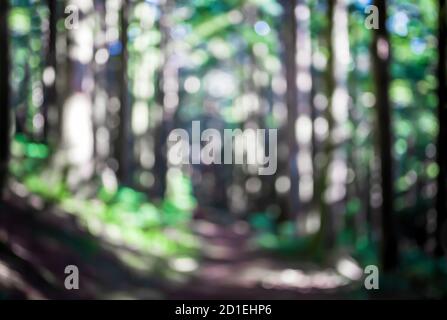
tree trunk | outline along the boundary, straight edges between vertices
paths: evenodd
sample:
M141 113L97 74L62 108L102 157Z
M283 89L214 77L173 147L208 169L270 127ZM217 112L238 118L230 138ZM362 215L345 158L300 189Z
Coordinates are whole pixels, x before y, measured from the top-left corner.
M397 239L394 220L393 195L393 170L392 147L391 114L391 107L389 95L390 79L389 71L390 61L390 52L389 35L386 27L387 11L387 1L383 0L375 0L374 3L378 8L379 18L379 27L374 33L374 37L372 49L373 64L377 99L376 98L378 140L378 144L381 160L381 186L382 190L381 225L381 260L382 266L385 271L391 271L396 267L398 260L398 254Z
M131 115L128 92L128 73L127 66L128 54L127 45L128 9L128 5L126 1L123 1L120 16L121 41L122 45L121 60L121 71L120 106L120 125L118 143L118 162L119 164L118 175L120 182L127 185L131 185L131 165L133 150L130 139L131 131L130 125Z
M446 76L446 61L447 57L446 52L446 42L445 42L447 35L446 25L447 11L446 0L439 0L438 50L439 57L437 73L438 81L438 113L439 129L437 147L437 159L439 171L437 179L437 197L436 201L437 217L437 226L436 237L437 239L436 254L441 255L443 251L442 248L442 230L446 221L447 209L447 200L446 202L447 190L446 186L447 180L447 148L446 144L447 136L447 130L446 125L447 121Z
M289 174L290 180L289 203L289 218L292 220L296 219L299 206L299 188L297 160L298 146L295 133L295 125L298 115L298 100L297 77L296 54L297 50L296 46L297 36L297 23L295 15L295 11L297 0L284 0L283 5L285 14L284 33L283 31L284 42L286 73L287 90L286 94L287 110L287 130L289 157Z
M49 12L49 28L47 48L46 57L46 69L49 73L51 69L54 73L54 79L48 79L48 83L44 83L44 103L42 107L42 116L44 117L43 140L48 143L48 139L52 123L49 114L54 111L55 112L57 98L56 95L56 53L57 11L57 0L47 0Z
M89 2L85 2L86 6L80 6L81 0L73 0L73 4L79 7L79 15L78 28L67 28L68 38L68 52L75 52L78 50L83 50L90 55L68 55L69 84L69 88L68 94L61 111L62 123L61 146L67 160L64 165L67 174L66 181L70 188L73 192L77 191L80 184L91 179L94 174L94 143L93 118L92 114L94 110L93 104L94 86L94 72L92 59L88 57L94 55L94 26L93 3Z
M155 197L158 199L163 199L166 189L166 175L168 167L168 163L166 145L169 128L164 116L156 128L154 134L155 139L154 144L154 152L155 156L154 171L155 178L154 191ZM160 46L163 57L166 60L168 56L166 49L169 42L169 27L166 18L167 14L166 1L160 7L161 15L158 24L161 36L161 41ZM163 114L165 114L164 109L165 92L163 87L164 85L164 70L165 62L158 72L156 79L156 91L155 98L158 103L163 109Z
M8 166L10 137L9 138L10 128L9 83L9 43L7 18L8 16L8 1L1 1L0 4L0 77L0 199L1 199L6 179Z
M327 17L328 25L325 33L325 37L328 53L328 59L325 74L326 92L328 103L324 113L328 124L328 136L325 143L323 151L325 157L323 162L317 168L319 175L315 183L315 187L314 191L320 214L320 228L316 236L311 249L317 258L323 258L325 248L331 248L334 243L332 228L332 220L330 208L325 198L326 190L328 186L328 178L329 168L332 158L334 146L331 134L334 128L333 105L333 95L335 87L334 68L334 43L333 38L334 22L334 11L337 0L329 0L327 3Z
M171 35L173 26L172 13L175 7L175 1L169 0L165 0L160 7L161 14L160 21L160 28L162 49L162 53L164 57L164 63L160 71L160 90L158 98L161 100L161 104L163 108L162 113L162 119L157 130L157 140L155 143L155 151L158 159L155 165L157 170L157 186L156 186L158 197L163 198L166 192L169 187L167 177L167 173L171 165L167 156L168 147L167 144L167 139L170 133L175 127L175 117L178 109L179 93L179 68L178 63L175 58L175 49L174 40Z
M299 180L300 186L298 187L299 197L299 209L300 213L297 218L299 227L305 224L306 214L311 211L313 195L313 175L314 169L312 163L313 147L312 142L313 120L313 113L311 100L312 96L312 88L313 86L311 68L312 54L312 43L310 27L311 21L310 9L307 0L297 0L295 13L297 24L296 38L297 62L297 92L298 126L295 127L295 139L297 139L300 161L297 163L307 163L311 164L298 166Z

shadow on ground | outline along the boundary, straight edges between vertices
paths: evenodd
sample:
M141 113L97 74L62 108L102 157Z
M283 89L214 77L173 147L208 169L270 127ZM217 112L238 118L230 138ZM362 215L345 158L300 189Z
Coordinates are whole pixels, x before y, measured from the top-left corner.
M336 279L334 275L314 270L309 266L282 261L254 248L248 228L244 223L224 225L202 220L194 221L192 227L202 243L201 259L193 272L175 275L171 278L166 277L162 272L166 267L167 262L159 257L112 244L104 239L92 236L78 222L75 216L66 214L51 206L47 206L42 210L37 211L24 201L10 195L0 205L0 299L219 299L313 299L317 298L332 299L352 297L353 285L332 285ZM67 265L78 265L80 276L80 290L67 290L64 286L64 270ZM123 256L130 256L138 260L138 266L127 263ZM298 284L293 287L290 283Z

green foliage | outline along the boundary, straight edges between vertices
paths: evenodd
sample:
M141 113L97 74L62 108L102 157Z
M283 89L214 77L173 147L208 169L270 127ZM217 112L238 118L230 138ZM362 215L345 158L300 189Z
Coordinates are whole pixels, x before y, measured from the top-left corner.
M267 213L254 213L250 218L250 223L256 230L265 231L273 231L275 226L275 219L270 215Z
M11 9L9 17L9 25L11 30L16 33L21 34L26 34L30 31L31 27L31 19L30 15L29 10L28 8L15 7Z
M211 115L222 121L226 128L243 128L253 124L263 128L280 128L280 140L288 135L284 76L289 66L285 65L284 31L289 31L283 20L281 2L276 0L188 0L170 1L166 7L154 1L129 1L129 26L123 31L114 14L107 12L109 22L116 19L118 25L110 27L102 38L112 37L119 32L127 32L127 67L130 119L119 119L118 109L105 115L103 123L94 123L96 131L106 129L111 149L117 149L115 134L123 123L130 122L132 146L119 152L130 152L134 168L132 188L122 186L106 187L97 175L75 187L68 185L69 165L55 166L54 155L61 151L43 142L42 124L45 89L43 78L47 57L47 24L49 13L45 1L11 0L12 7L8 20L11 37L11 85L13 110L16 115L17 133L12 140L10 170L16 181L24 186L28 192L76 216L91 233L107 237L113 241L162 256L185 256L198 254L197 238L187 229L198 204L188 171L168 167L166 193L160 203L149 197L158 169L150 162L166 161L159 154L166 146L157 144L165 125L181 127L186 122ZM391 62L392 144L396 218L404 231L401 241L411 244L403 249L402 274L415 283L399 282L396 286L403 290L414 285L437 295L445 288L446 262L434 260L414 247L415 234L426 233L427 216L433 206L435 194L433 187L440 170L436 160L435 142L440 126L437 120L437 79L435 73L437 54L437 6L434 0L396 0L388 2ZM312 136L312 177L313 199L303 207L303 217L318 208L317 202L325 202L325 192L317 184L322 175L320 164L334 157L344 160L347 168L346 193L338 203L330 204L335 223L335 248L346 250L363 265L379 263L379 230L373 223L377 214L379 170L377 140L382 125L375 120L378 107L371 58L372 31L364 27L366 1L350 1L348 11L349 45L350 49L348 83L343 84L349 96L348 115L338 115L336 103L331 112L345 121L324 138ZM294 257L315 257L312 235L298 237L296 221L264 211L269 204L256 200L269 196L278 208L285 200L270 185L273 180L264 180L259 194L249 200L254 212L247 213L249 222L256 234L256 244L262 248ZM310 99L312 132L323 131L328 124L327 105L334 93L328 91L328 62L333 53L328 45L329 27L337 27L337 21L327 18L328 1L311 0L306 2L310 7L311 73L313 86ZM92 50L92 64L63 67L71 59L61 44L66 42L63 18L57 22L58 37L58 74L70 70L67 76L77 80L77 69L91 69L96 86L92 97L95 121L99 118L101 101L116 99L114 89L122 86L116 79L120 70L120 52L107 51L109 60L102 64L95 62L95 46ZM231 182L245 192L244 184L249 174L237 167L232 173ZM110 163L100 157L91 160L100 171ZM166 112L165 100L175 101L175 113ZM194 77L197 88L189 91L186 85L187 77ZM287 142L278 149L280 157L287 158ZM324 139L338 141L328 149L324 147ZM119 48L122 43L117 39L113 45ZM392 285L392 276L384 282ZM284 169L288 160L282 158ZM287 169L277 174L287 175ZM299 158L300 165L307 161ZM220 89L226 94L216 94ZM102 19L102 13L94 18Z
M28 191L42 198L44 202L57 204L60 208L69 213L76 215L92 234L106 236L112 241L123 243L141 250L162 256L189 255L197 255L198 242L188 229L188 223L196 201L191 194L191 186L189 181L184 175L173 179L170 191L171 197L167 197L161 209L152 204L144 194L127 187L121 187L114 193L100 186L97 198L84 198L71 192L62 173L52 167L45 166L51 159L47 158L49 154L47 146L29 141L19 134L14 141L13 148L14 157L11 163L12 172L18 180L22 182ZM176 225L173 230L169 225ZM179 194L173 198L172 194Z
M166 223L171 225L184 224L191 219L192 212L196 206L196 201L192 193L192 185L190 179L180 171L170 171L167 176L168 184L165 198L163 202L162 207L164 214L163 218Z

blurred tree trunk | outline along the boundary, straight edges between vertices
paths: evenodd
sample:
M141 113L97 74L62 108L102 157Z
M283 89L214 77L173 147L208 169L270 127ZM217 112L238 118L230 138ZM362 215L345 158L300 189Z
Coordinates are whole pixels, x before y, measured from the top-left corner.
M299 175L298 182L300 184L297 189L299 198L299 214L297 218L299 226L305 225L307 214L311 209L313 194L313 173L314 169L312 161L313 149L312 141L313 123L313 113L311 100L312 96L313 80L311 71L312 53L312 43L310 27L310 22L311 15L309 7L309 0L297 0L296 5L295 14L297 23L296 40L296 44L297 56L296 60L297 68L297 106L298 118L295 127L295 139L297 140L299 153L298 152L299 160L298 171ZM303 230L302 226L299 230Z
M442 229L444 226L446 220L447 210L447 190L446 186L447 180L447 147L446 143L447 139L447 105L446 92L447 88L446 83L446 61L447 57L446 52L446 42L447 32L446 27L447 11L446 0L439 0L438 43L438 55L439 53L437 74L438 80L438 113L439 129L437 147L437 159L439 171L437 179L437 198L436 202L437 216L437 230L436 234L437 240L436 253L441 256L442 252Z
M120 103L120 124L117 151L117 155L119 166L118 171L118 175L120 182L127 185L131 185L131 165L133 150L132 145L130 140L131 136L131 129L130 124L131 116L131 112L129 104L128 87L128 70L127 68L128 52L127 46L128 42L127 36L128 22L128 5L127 1L123 1L120 13L120 29L122 49L121 56Z
M290 180L289 203L289 219L296 219L299 207L299 181L297 161L298 146L295 133L295 125L298 115L298 100L297 75L296 55L297 51L297 23L295 15L295 9L297 4L297 0L284 0L283 5L285 14L284 19L285 19L283 35L284 39L286 74L287 90L286 94L287 112L287 123L289 159L289 176Z
M71 81L73 70L70 57L69 58L68 50L72 43L71 39L70 39L68 30L65 27L63 30L56 33L56 42L63 48L60 52L56 50L56 63L55 84L57 93L55 102L56 104L56 121L54 131L55 137L49 137L55 140L55 145L59 146L63 143L63 139L64 107L67 97L69 97L71 93ZM58 11L58 16L61 16L64 9L62 5L55 7ZM53 131L49 135L53 134Z
M0 4L0 77L0 200L1 198L6 180L9 156L10 132L10 122L9 89L9 50L8 19L8 1L1 1Z
M349 239L351 245L355 245L361 236L366 234L367 221L365 211L365 207L369 204L364 199L364 194L369 193L369 188L366 189L368 183L365 178L366 174L366 169L362 164L362 154L365 150L357 134L358 131L354 130L348 139L347 148L348 162L348 167L355 173L354 177L351 181L347 181L347 198L350 203L359 203L358 210L355 215L351 214L349 206L346 208L345 225L348 230ZM350 93L352 107L348 110L349 120L355 129L361 125L363 118L359 106L359 94L362 90L359 85L360 79L358 70L355 68L348 74L348 90ZM359 49L360 32L364 26L358 26L357 21L352 17L348 17L348 28L350 35L352 58L354 65L358 64L360 50Z
M163 59L164 63L160 71L160 81L159 85L161 90L158 94L158 98L161 102L163 107L161 123L157 129L155 146L156 160L155 166L156 172L156 179L157 183L156 188L159 199L164 197L168 186L167 175L170 165L167 155L167 139L171 131L175 126L175 118L178 107L179 97L179 82L178 84L179 72L178 59L176 56L175 40L171 36L174 25L172 14L175 8L175 1L167 0L162 3L160 8L161 12L160 23L161 42Z
M374 76L377 100L376 98L377 118L378 142L381 164L381 186L382 190L381 223L381 260L382 266L385 271L389 271L394 269L398 262L398 248L394 217L393 176L392 141L391 114L391 106L389 94L390 80L389 69L390 71L390 47L388 30L386 26L387 14L387 0L375 0L374 3L378 9L379 19L379 28L374 31L372 46L372 51Z
M328 178L329 166L332 160L332 155L334 147L331 134L334 128L333 107L333 95L335 87L334 70L334 43L333 39L334 19L334 11L336 0L329 0L327 3L327 13L326 17L328 22L325 34L328 58L325 72L326 94L328 103L324 113L325 118L328 124L328 136L325 143L323 151L324 157L323 161L317 164L316 169L319 173L315 183L314 192L316 201L320 214L320 227L311 249L314 255L318 258L323 258L324 248L330 248L333 244L331 232L331 222L330 209L326 200L325 196L328 185Z
M94 143L93 118L92 114L94 110L93 103L94 89L95 89L93 64L94 58L94 30L95 22L93 2L82 2L82 0L73 0L73 4L79 8L79 19L76 26L66 28L68 37L67 52L83 52L86 54L68 55L68 72L69 77L66 78L70 84L68 94L62 108L61 114L62 118L61 150L63 150L66 161L64 161L64 174L67 175L66 180L71 190L77 191L80 184L91 179L94 174ZM82 7L81 2L87 4Z
M348 159L347 148L350 137L349 131L345 129L346 124L350 122L349 113L350 96L348 90L348 84L349 66L351 59L349 32L348 11L348 0L337 0L333 5L332 28L331 43L332 41L333 58L332 65L333 69L332 73L334 84L331 101L331 107L333 126L332 132L330 132L330 142L333 146L329 158L327 176L327 191L324 192L330 197L325 199L328 204L328 243L330 248L335 242L337 234L343 227L343 219L337 219L334 215L338 212L346 212Z
M160 5L161 16L159 20L159 26L161 37L161 41L160 46L164 61L157 75L156 92L156 99L158 103L163 109L163 116L154 133L155 137L154 148L155 159L154 168L155 182L154 191L156 198L161 199L163 198L166 190L166 175L168 168L168 162L166 145L166 141L169 133L168 122L165 114L164 101L166 96L164 88L165 76L165 64L168 57L167 47L169 42L169 25L167 16L168 10L166 2L165 2Z
M47 2L49 13L49 28L46 52L46 69L47 75L52 73L54 73L54 80L49 76L47 76L47 83L44 82L44 103L42 106L42 116L44 117L43 138L44 141L48 141L50 129L52 126L52 114L58 111L56 109L55 111L57 98L56 93L56 55L57 13L57 7L58 1L54 0L47 0Z
M107 78L108 72L107 67L110 62L109 58L107 63L98 63L96 60L92 62L93 76L94 82L93 101L92 124L94 134L93 143L93 159L95 170L95 172L102 172L106 166L106 160L109 155L109 151L104 147L110 143L109 138L98 137L100 136L99 132L106 127L106 120L107 108L106 104L102 102L102 98L109 98L108 94L104 93L108 91L107 82ZM105 21L106 13L106 0L97 0L94 2L95 12L95 20L100 22L95 22L93 52L97 54L101 50L108 50L107 41L101 40L106 33L106 24L101 22Z

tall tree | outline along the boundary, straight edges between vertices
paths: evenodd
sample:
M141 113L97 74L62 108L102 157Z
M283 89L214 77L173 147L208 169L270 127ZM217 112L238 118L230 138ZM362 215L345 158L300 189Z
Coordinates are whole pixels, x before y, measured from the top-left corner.
M0 79L0 198L1 198L7 174L7 166L9 155L10 112L9 105L9 53L8 22L8 1L1 1L0 4Z
M56 63L56 53L57 11L57 6L58 2L55 0L47 0L48 9L49 11L48 24L48 33L46 53L46 67L44 71L44 103L42 107L42 114L44 118L43 139L47 141L51 123L49 116L49 112L56 108Z
M374 4L378 9L378 29L375 30L373 36L372 51L376 96L378 147L380 155L381 171L381 191L382 195L381 218L381 260L382 266L385 271L390 271L396 267L398 260L398 251L393 202L393 170L392 147L391 110L391 106L389 94L390 80L389 69L390 71L390 47L388 30L386 26L387 14L387 0L375 0Z
M155 181L153 189L154 196L159 199L162 199L165 193L166 189L167 157L166 147L165 144L167 136L167 130L166 122L162 119L155 128L154 133L154 152L155 156L154 167L154 171ZM164 51L169 42L168 35L168 24L166 20L166 1L160 5L159 9L163 12L157 22L157 27L160 31L161 38L160 45L160 50L164 58L168 55ZM164 68L162 66L155 76L155 101L163 108L164 104L165 94L163 87L164 78L163 75Z
M157 178L156 192L158 197L162 198L165 194L169 186L167 175L170 165L167 155L168 146L167 145L167 139L170 132L175 126L175 117L179 104L179 73L178 58L179 52L177 52L175 39L172 36L172 31L174 26L173 13L175 9L175 1L167 0L160 4L161 15L159 25L161 37L161 44L163 59L164 62L159 74L159 82L158 99L163 107L162 114L162 118L156 130L156 134L155 153L159 156L155 163L155 167Z
M128 23L128 3L123 0L120 15L120 29L122 50L121 53L121 63L120 108L120 122L118 150L118 164L119 162L118 176L121 182L127 185L131 184L131 162L133 151L130 141L131 131L130 123L131 115L130 104L129 106L128 73L127 63L128 57L128 47L127 49L128 41L127 35Z
M346 212L346 196L348 164L347 145L346 141L350 138L348 130L345 130L346 124L350 122L349 115L349 110L350 98L348 90L348 85L349 65L351 60L349 43L348 0L336 0L334 6L332 19L333 26L331 38L333 54L333 80L334 84L331 101L331 108L333 125L333 129L330 135L333 150L330 150L330 159L327 181L328 184L326 193L330 196L325 199L331 207L328 213L330 218L328 220L330 224L328 227L330 244L334 243L336 234L342 225L341 223L335 223L334 212Z
M295 133L295 125L298 115L298 102L297 73L296 57L297 49L296 43L297 39L297 23L295 15L295 9L297 4L297 0L285 0L283 2L285 23L283 32L285 57L287 90L286 94L287 112L287 123L289 158L290 190L289 195L289 219L295 219L297 214L299 203L299 190L298 171L297 160L298 146Z
M328 124L328 136L325 142L323 151L325 155L324 161L320 164L318 177L316 180L314 191L320 214L320 228L316 236L312 249L317 257L323 257L323 249L331 247L333 243L332 224L332 218L330 214L330 208L326 200L325 196L328 185L328 180L329 167L332 161L333 150L334 148L333 138L331 135L334 127L333 106L333 96L336 84L334 76L335 64L334 56L335 48L334 50L336 34L334 36L334 17L335 7L337 0L328 0L326 15L328 23L325 33L325 40L327 47L327 63L324 76L325 80L328 102L324 115Z
M295 127L295 139L297 140L299 152L298 155L298 163L299 181L300 185L298 186L300 206L300 212L309 212L312 203L313 191L313 179L312 146L313 114L311 100L311 92L313 87L311 70L312 54L312 46L310 24L310 19L311 15L308 0L297 0L297 5L295 10L295 14L297 23L296 39L297 89L297 100L298 118ZM298 215L298 225L303 225L307 217L303 214Z
M94 53L94 31L95 25L94 6L93 2L85 2L81 0L72 0L71 2L79 12L79 20L74 20L72 25L67 27L68 39L68 52L79 52L75 55L69 53L67 62L69 65L70 84L68 96L63 105L62 116L62 150L66 153L67 163L68 184L74 191L80 183L91 178L94 173L94 150L93 111L93 99L95 86L93 65Z
M446 185L447 181L447 147L446 143L447 137L447 130L446 126L447 122L447 96L446 92L447 88L446 81L446 62L447 58L446 49L447 25L446 27L447 11L446 0L439 0L438 42L438 66L437 70L438 84L438 111L439 129L437 145L437 159L439 170L437 181L437 198L436 202L437 216L437 245L436 252L438 255L442 254L442 229L444 226L447 216L447 189Z

